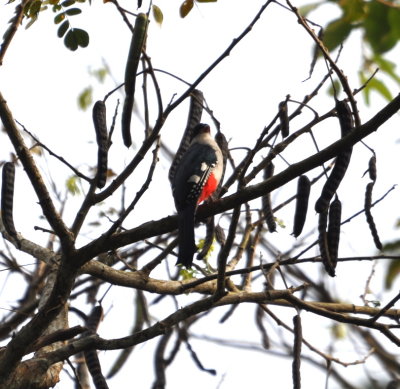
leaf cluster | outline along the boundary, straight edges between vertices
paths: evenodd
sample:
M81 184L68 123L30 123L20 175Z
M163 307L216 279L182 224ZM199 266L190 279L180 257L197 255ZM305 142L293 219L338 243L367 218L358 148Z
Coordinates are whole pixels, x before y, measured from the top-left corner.
M359 75L361 83L365 83L371 71L371 66L378 65L380 70L391 79L400 85L400 79L395 70L396 65L384 56L395 47L400 40L400 7L392 1L368 0L342 0L335 2L342 12L341 16L329 22L323 29L321 34L325 45L328 50L332 51L341 46L344 42L355 30L362 30L362 45L364 46L362 62L362 66ZM376 91L389 101L393 98L391 93L385 82L375 77L371 82L367 84L363 91L367 104L370 104L370 95L371 91ZM302 14L306 16L312 11L328 3L324 1L307 5L300 9Z
M88 0L66 0L62 1L58 0L30 0L24 6L23 11L25 16L28 20L26 27L27 29L34 24L38 19L41 12L51 9L53 13L56 13L54 20L55 25L59 25L57 32L58 38L64 38L64 43L67 48L74 51L81 47L83 48L88 46L89 42L89 35L84 29L73 27L70 20L71 17L82 14L82 10L75 5L78 3L84 3Z

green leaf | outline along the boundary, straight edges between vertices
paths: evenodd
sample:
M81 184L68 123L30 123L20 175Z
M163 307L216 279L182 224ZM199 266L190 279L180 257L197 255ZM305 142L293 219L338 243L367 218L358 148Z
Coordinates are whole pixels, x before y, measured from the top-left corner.
M160 25L162 24L163 20L163 14L161 10L158 6L153 4L152 8L153 16L156 22Z
M207 262L209 258L212 253L215 249L215 244L213 243L217 240L214 238L212 243L204 257L204 258ZM205 242L205 240L204 239L200 239L198 245L197 243L197 247L199 250L203 249Z
M400 77L395 73L396 65L394 62L388 60L377 54L373 58L374 63L385 73L398 83L400 84Z
M93 87L89 86L82 91L78 97L78 105L80 109L85 110L89 108L92 104L92 99L93 101L92 94L92 88Z
M82 13L81 9L77 8L72 8L65 11L65 12L68 16L72 16L77 15L81 13Z
M275 217L275 220L279 227L282 228L286 228L286 225L283 219L280 219Z
M385 244L383 250L386 252L388 252L398 255L400 251L400 240L396 240ZM396 223L396 227L399 227L399 224L398 226L399 221Z
M28 29L29 28L37 21L38 17L36 16L32 16L29 21L25 27L25 29Z
M367 87L362 90L362 91L366 104L366 105L370 105L370 92L371 90ZM363 85L367 82L368 78L365 76L364 72L360 71L359 74L360 84Z
M74 4L75 4L75 0L67 0L63 1L60 5L63 7L68 7Z
M180 17L182 18L186 17L193 7L194 3L194 0L186 0L181 4L180 8L179 13L180 11Z
M69 27L69 21L67 20L65 20L60 26L58 29L57 34L59 38L62 38L68 29Z
M33 2L29 8L29 16L32 17L37 17L42 5L42 2L39 0L37 0Z
M367 88L370 88L371 90L375 90L385 98L386 100L390 101L394 98L393 97L390 91L384 83L384 82L376 78L374 78L368 83Z
M388 22L390 26L391 30L393 36L400 40L400 9L398 8L390 8L388 12Z
M342 85L341 84L338 80L334 80L332 86L332 82L330 85L328 89L328 94L331 96L337 96L341 90L342 89Z
M347 327L345 324L341 323L334 323L331 328L331 331L332 335L334 338L339 340L344 339L348 336Z
M384 83L380 80L375 77L369 81L368 80L368 79L363 72L359 72L359 75L361 84L365 84L368 81L368 83L366 85L363 89L363 94L367 105L370 105L370 95L371 91L375 91L377 92L383 97L389 101L391 101L393 97L390 91Z
M365 32L364 38L370 45L374 53L382 54L392 49L396 45L398 38L396 34L392 30L389 21L389 15L390 7L387 6L375 0L370 2L366 3L367 11L367 15L363 24Z
M299 13L304 17L308 17L306 16L311 12L316 9L324 3L321 1L319 2L318 2L307 4L298 8Z
M184 279L182 280L187 280L195 278L195 274L198 272L194 269L186 269L182 267L181 267L179 271L180 276Z
M393 284L393 283L398 276L400 272L400 261L398 260L391 260L387 269L384 281L385 287L387 289L391 289Z
M57 24L61 23L65 18L65 16L66 16L64 12L62 12L58 14L54 17L54 23Z
M88 46L89 42L89 36L87 32L81 29L77 28L71 28L67 33L65 36L64 41L65 46L71 50L74 51L78 49L78 47L82 47L83 48Z
M351 23L353 23L361 20L364 19L365 15L365 8L364 6L365 0L342 0L338 3L341 8L342 8L344 15L343 19Z
M78 185L79 179L76 175L69 177L66 182L66 187L69 193L73 194L71 195L76 195L80 194L80 190Z
M78 42L79 46L83 48L88 46L89 44L89 34L84 30L76 28L74 31L78 39Z
M65 46L71 50L74 51L78 49L78 42L76 38L76 36L73 29L70 29L66 35L65 34L64 42Z
M341 18L333 21L328 24L324 31L323 41L328 50L331 51L338 47L339 45L343 43L350 33L352 29L352 25L343 18Z
M108 71L107 67L103 67L105 68L101 68L91 71L90 70L90 74L96 78L100 83L103 83L105 79L109 72Z
M24 9L24 15L27 16L29 15L29 10L33 2L34 1L29 1L25 4Z

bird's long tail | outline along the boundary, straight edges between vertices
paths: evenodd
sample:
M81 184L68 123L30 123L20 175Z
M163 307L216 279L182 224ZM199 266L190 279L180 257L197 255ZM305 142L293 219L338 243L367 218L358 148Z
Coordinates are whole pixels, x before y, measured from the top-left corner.
M178 240L179 252L178 257L177 264L181 264L187 268L190 268L192 264L194 254L197 250L195 243L194 225L196 205L188 206L180 212L178 214L178 222L179 236Z

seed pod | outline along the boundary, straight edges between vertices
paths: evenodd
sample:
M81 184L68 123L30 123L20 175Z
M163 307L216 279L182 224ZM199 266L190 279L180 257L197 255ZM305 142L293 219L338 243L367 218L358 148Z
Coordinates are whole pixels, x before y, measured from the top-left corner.
M315 205L315 209L317 213L320 213L327 210L330 202L337 190L347 170L350 160L352 152L352 146L339 153L336 159L335 164L323 188L320 196ZM350 109L345 101L337 101L336 105L342 136L343 137L350 133L353 127L352 115Z
M14 164L10 162L6 162L3 166L2 175L1 202L1 212L3 224L6 231L10 236L17 240L17 233L14 225L13 216L13 206L14 190L15 172L15 168Z
M109 388L102 371L99 359L97 353L97 351L92 349L93 350L88 350L84 351L85 362L86 362L88 369L93 381L94 385L96 389L107 389Z
M366 219L372 236L376 247L378 250L382 250L382 244L380 240L374 220L371 212L372 198L372 192L374 184L375 183L371 182L367 184L365 195L365 205L364 203Z
M182 137L181 141L170 168L168 177L170 182L172 183L174 179L177 167L183 155L188 148L193 137L193 130L197 124L199 124L201 119L203 108L203 103L204 99L203 94L200 90L194 89L190 96L190 103L187 124L186 128Z
M279 109L278 114L280 122L280 130L283 138L287 137L289 134L289 121L288 114L287 101L283 101L279 103Z
M106 106L104 102L100 100L95 103L93 107L93 121L95 129L96 134L96 138L98 146L98 158L97 165L96 184L98 188L104 187L107 178L108 162L108 135L106 117Z
M298 314L293 317L294 330L293 328L294 334L293 357L292 367L293 389L301 389L301 378L300 371L301 357L302 339L303 341L302 335L302 331L301 318Z
M369 165L368 170L370 178L373 182L375 182L377 177L376 160L376 156L372 156L369 161Z
M310 192L311 185L310 181L307 176L301 175L298 180L296 200L296 205L294 219L294 226L292 235L297 238L301 233L303 229L305 222L307 214L308 204Z
M349 134L352 130L354 126L352 115L352 113L348 104L343 100L341 101L337 100L336 103L336 109L340 125L341 131L341 136L342 138Z
M84 351L84 355L86 363L96 389L108 389L108 386L101 369L101 366L98 358L97 351L92 349ZM103 316L103 309L101 305L98 305L93 308L86 321L85 325L88 330L85 334L92 333L96 333L99 324Z
M322 213L320 212L326 211L332 198L336 192L345 174L351 158L352 149L348 149L337 156L335 163L330 175L325 183L320 196L315 205L315 209L317 213Z
M327 211L324 211L319 214L318 227L319 236L318 240L320 252L321 259L326 271L331 277L335 277L335 271L329 254L328 241L327 233L326 228L327 230L328 215Z
M147 14L141 13L136 17L135 25L131 40L125 72L125 91L126 95L123 107L121 125L122 123L122 134L124 143L126 147L130 147L132 143L130 128L132 112L133 108L136 79L136 75L140 57L145 41L148 22Z
M218 243L222 246L225 244L226 240L225 232L224 231L222 227L218 224L219 225L215 226L215 237Z
M338 250L340 238L341 220L341 214L342 208L340 200L337 198L330 204L329 211L329 221L327 235L328 245L328 249L330 258L333 268L336 268L338 256Z
M96 305L92 310L87 319L85 323L85 325L88 331L95 333L96 332L100 322L103 317L103 309L101 305Z
M275 232L276 230L276 223L272 210L270 193L268 193L263 196L262 197L262 211L269 231L271 232ZM273 176L274 168L273 162L269 162L271 163L264 169L264 178L265 180Z

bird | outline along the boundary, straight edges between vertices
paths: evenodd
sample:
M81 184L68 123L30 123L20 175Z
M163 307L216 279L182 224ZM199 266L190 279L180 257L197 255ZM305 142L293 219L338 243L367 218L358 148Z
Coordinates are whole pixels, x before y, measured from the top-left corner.
M200 123L195 126L192 136L192 139L188 148L177 165L175 174L172 180L172 192L178 216L178 259L176 264L191 268L194 254L197 250L195 243L195 236L194 232L196 211L199 204L210 197L216 190L219 186L223 173L223 157L222 152L217 143L211 136L210 126L208 124Z

